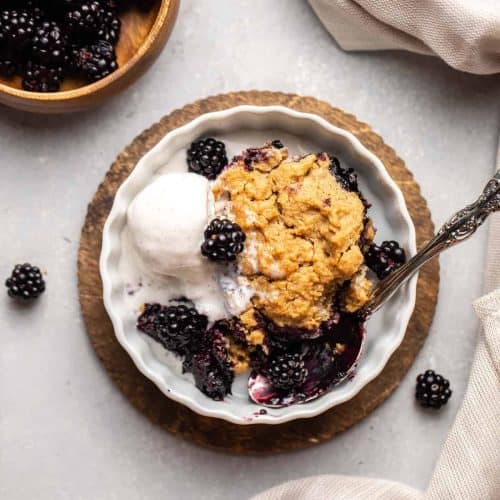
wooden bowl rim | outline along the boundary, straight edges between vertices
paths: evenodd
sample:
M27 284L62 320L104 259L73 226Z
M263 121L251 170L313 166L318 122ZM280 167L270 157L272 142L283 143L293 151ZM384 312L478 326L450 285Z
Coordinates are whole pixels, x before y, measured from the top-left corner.
M176 9L180 0L161 0L161 4L158 11L155 21L144 41L132 58L128 60L126 64L120 67L114 72L108 76L94 83L85 85L76 89L69 90L50 93L32 92L15 88L4 83L0 83L0 92L19 98L25 101L36 102L65 102L78 99L85 96L101 91L121 78L133 68L146 54L154 45L163 31L169 28L169 18L173 10L174 20Z

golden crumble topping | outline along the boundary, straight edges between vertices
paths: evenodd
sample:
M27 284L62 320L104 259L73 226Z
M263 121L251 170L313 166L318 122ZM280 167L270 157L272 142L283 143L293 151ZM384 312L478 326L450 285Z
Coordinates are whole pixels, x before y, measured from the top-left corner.
M368 300L370 289L369 281L364 277L364 259L359 245L360 237L373 237L373 230L370 224L364 225L364 206L358 195L343 189L329 170L330 160L326 154L311 154L299 159L288 158L287 148L277 149L270 145L251 151L235 160L231 166L220 175L213 188L215 201L224 200L232 218L241 226L247 237L244 251L239 258L239 269L255 293L251 300L252 306L239 317L254 337L251 343L262 343L263 335L258 329L254 314L255 308L279 326L315 329L330 316L333 296L342 289L346 310L355 311ZM350 282L346 290L342 288L346 281Z

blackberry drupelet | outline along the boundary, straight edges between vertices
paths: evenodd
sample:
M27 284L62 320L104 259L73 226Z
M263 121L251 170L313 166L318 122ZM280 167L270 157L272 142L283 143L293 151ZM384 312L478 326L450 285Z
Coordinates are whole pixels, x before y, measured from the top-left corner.
M214 218L207 227L204 234L205 240L201 247L201 254L213 261L224 262L234 261L237 255L243 251L246 236L239 225L227 219Z
M215 179L222 170L228 163L226 148L224 143L213 138L207 138L193 142L187 152L187 161L190 171L202 175L211 180Z
M74 65L88 81L97 81L109 75L117 69L116 55L113 46L108 42L101 40L94 44L74 50Z
M23 89L33 92L44 92L42 93L57 92L60 88L60 86L64 78L63 68L61 66L53 67L43 65L29 61L24 69L22 83Z
M433 371L428 369L425 373L421 374L417 377L417 380L415 396L420 405L427 408L433 408L437 410L447 403L452 394L450 387L449 381Z
M159 304L145 304L143 313L138 317L137 326L139 330L147 334L170 350L182 353L187 349L190 343L201 337L207 328L208 320L206 316L199 313L195 308L183 304L168 306L163 306Z
M284 390L289 390L295 387L300 387L304 382L308 374L308 373L300 354L296 353L286 353L284 354L279 354L270 359L267 371L268 377L274 388Z
M406 262L406 256L404 251L396 241L384 241L381 245L371 244L365 255L365 261L367 266L376 274L379 279L383 279L393 272L393 271Z
M67 60L67 39L58 23L54 21L44 21L36 27L33 38L32 49L32 54L35 60L39 63L52 66L65 64Z
M15 266L10 277L6 280L5 284L8 289L8 295L11 297L17 297L28 300L29 299L35 299L45 291L45 282L38 267L33 266L28 263Z
M330 167L330 171L345 190L351 192L355 192L359 193L358 181L357 180L357 175L354 170L355 169L350 168L346 169L341 166L339 161L337 158L330 155L331 160Z

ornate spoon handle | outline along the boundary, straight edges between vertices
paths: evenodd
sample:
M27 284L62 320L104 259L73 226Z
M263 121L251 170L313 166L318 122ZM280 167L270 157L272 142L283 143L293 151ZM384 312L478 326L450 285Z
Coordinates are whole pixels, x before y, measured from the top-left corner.
M500 170L486 185L480 197L474 202L456 213L442 226L433 239L426 244L419 252L406 263L378 284L374 290L370 301L364 306L360 312L364 317L368 317L380 308L385 301L389 299L398 288L423 266L426 262L446 249L469 238L482 224L491 213L500 210Z

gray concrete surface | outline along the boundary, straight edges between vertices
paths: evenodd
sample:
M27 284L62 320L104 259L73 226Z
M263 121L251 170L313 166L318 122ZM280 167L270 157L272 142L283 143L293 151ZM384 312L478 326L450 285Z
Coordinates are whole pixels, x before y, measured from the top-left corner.
M0 298L0 498L25 500L100 499L242 499L286 480L321 473L359 474L397 480L422 488L426 486L444 440L463 397L476 338L477 323L470 302L481 293L486 233L484 229L471 241L443 255L440 296L435 322L423 351L395 394L362 423L330 442L302 452L271 457L231 456L200 449L160 431L132 408L112 384L88 343L80 316L76 283L76 259L79 235L88 201L117 153L139 132L172 110L200 97L238 89L274 89L316 96L353 113L374 126L399 153L416 175L437 224L475 195L492 172L499 129L500 77L477 77L456 72L435 59L403 53L347 54L339 50L303 0L183 0L178 23L168 45L154 68L133 88L98 110L66 117L36 117L2 108L0 112L0 212L2 221L0 275L6 277L14 263L30 259L48 272L48 292L32 308L19 308L6 298ZM414 376L430 365L451 378L455 394L442 414L427 415L414 406L412 397Z

